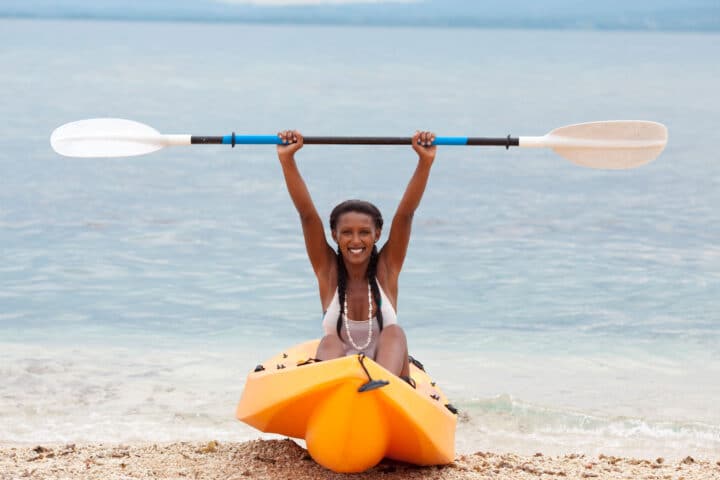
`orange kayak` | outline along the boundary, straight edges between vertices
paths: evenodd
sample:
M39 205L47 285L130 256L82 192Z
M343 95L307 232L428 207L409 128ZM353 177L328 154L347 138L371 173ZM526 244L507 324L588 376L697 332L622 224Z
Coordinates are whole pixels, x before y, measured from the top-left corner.
M415 387L395 376L372 360L361 355L355 355L319 362L313 360L319 340L314 340L296 346L266 361L249 374L235 415L238 419L264 432L280 434L306 440L307 450L316 462L335 472L362 472L378 464L384 457L419 465L447 464L454 460L454 438L457 418L456 411L441 391L424 371L420 362L411 362L410 371Z

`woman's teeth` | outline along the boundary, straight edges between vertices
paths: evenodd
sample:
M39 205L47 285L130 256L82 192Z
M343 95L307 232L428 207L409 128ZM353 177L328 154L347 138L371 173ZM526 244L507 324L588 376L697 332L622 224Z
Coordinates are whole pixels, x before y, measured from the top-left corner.
M359 254L365 249L363 248L350 248L349 251L353 254Z

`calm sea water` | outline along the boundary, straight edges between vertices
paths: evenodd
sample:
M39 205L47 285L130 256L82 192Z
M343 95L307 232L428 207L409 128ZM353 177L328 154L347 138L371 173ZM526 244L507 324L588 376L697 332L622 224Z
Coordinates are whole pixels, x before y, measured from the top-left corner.
M689 454L714 458L720 451L720 220L720 159L716 149L719 115L720 35L562 31L349 28L192 24L0 20L0 101L3 124L0 159L0 442L246 440L260 435L232 418L248 369L283 348L320 335L321 307L296 218L272 147L191 147L127 159L66 159L50 150L49 135L56 126L78 119L105 116L135 119L166 133L220 135L235 132L269 134L288 127L317 135L406 135L421 127L446 135L540 135L565 124L606 119L645 119L665 122L671 134L667 149L655 163L633 171L605 172L573 166L551 152L442 147L415 224L397 306L412 350L464 413L458 428L458 450L681 456ZM376 202L389 220L416 162L409 147L307 147L299 155L301 167L322 217L340 200L355 196Z

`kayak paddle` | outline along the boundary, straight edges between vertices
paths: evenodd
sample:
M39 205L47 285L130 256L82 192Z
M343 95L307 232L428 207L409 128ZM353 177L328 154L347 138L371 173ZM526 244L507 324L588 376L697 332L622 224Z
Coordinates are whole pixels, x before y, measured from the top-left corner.
M654 160L663 150L667 142L667 128L658 122L621 120L583 123L560 127L543 136L500 137L496 138L466 137L436 137L434 145L469 146L484 146L550 148L563 157L576 164L587 167L605 169L627 169L637 167ZM108 118L99 118L71 122L57 128L51 135L51 145L58 154L71 157L122 157L146 154L171 146L199 144L225 144L233 146L243 144L282 144L277 135L244 135L202 136L161 134L152 127L131 120ZM411 145L411 137L345 137L305 136L304 144L387 145Z

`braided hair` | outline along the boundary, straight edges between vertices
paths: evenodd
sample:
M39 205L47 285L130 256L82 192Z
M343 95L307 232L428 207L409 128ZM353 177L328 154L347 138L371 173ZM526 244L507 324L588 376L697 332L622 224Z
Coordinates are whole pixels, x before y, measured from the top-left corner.
M333 232L336 228L339 217L343 214L349 212L356 212L369 215L373 220L377 229L382 228L383 222L381 213L376 206L368 202L360 200L347 200L336 206L331 213L330 218L330 227ZM377 269L378 253L377 246L373 245L366 276L368 280L373 298L377 307L376 316L380 330L383 330L383 319L381 307L382 301L376 277ZM347 272L340 247L338 247L337 253L338 289L340 312L337 321L336 327L338 336L341 336L342 318L343 318L346 293L346 286Z

